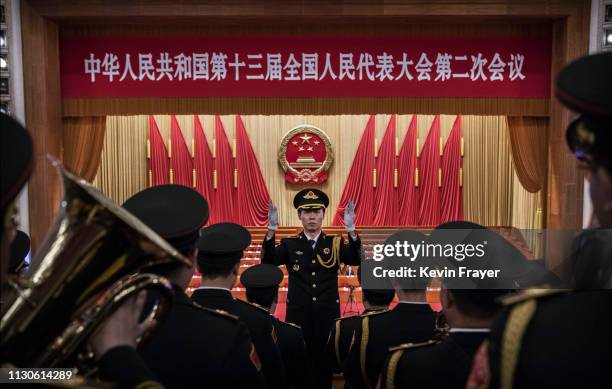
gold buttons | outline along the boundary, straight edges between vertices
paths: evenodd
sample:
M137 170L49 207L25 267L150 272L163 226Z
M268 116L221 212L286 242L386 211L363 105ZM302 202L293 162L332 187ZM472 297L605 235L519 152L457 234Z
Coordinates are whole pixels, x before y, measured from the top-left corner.
M313 297L312 300L315 301L316 301L316 297Z
M312 287L315 288L316 288L316 284L312 284Z

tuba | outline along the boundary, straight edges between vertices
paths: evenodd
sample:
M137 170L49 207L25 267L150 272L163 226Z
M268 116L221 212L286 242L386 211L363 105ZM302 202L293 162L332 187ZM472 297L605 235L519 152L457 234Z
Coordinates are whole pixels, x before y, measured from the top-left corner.
M158 320L169 310L173 295L170 281L158 275L146 273L159 266L192 265L189 261L153 231L84 180L65 169L59 161L53 159L52 164L59 170L63 184L63 197L57 218L48 233L25 279L9 283L12 288L3 293L2 314L0 325L1 360L22 367L79 367L85 370L91 356L86 351L86 341L108 315L112 313L121 302L144 289L162 296L154 304L146 320Z

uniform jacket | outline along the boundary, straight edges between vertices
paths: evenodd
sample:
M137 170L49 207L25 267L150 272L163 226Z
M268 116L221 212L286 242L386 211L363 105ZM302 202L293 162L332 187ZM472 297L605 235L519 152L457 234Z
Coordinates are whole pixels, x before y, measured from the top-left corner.
M391 348L386 364L381 373L381 388L388 389L410 387L421 387L446 389L459 388L465 388L474 355L480 345L487 337L489 333L479 332L452 332L440 342L429 342L404 345Z
M501 388L500 378L504 369L509 366L502 364L502 354L510 360L513 354L517 361L513 371L504 373L513 376L514 388L540 388L544 387L565 388L598 388L609 387L612 380L612 331L607 330L612 320L612 290L585 290L566 293L560 290L536 289L515 297L508 296L505 303L509 305L498 317L492 327L488 342L488 368L490 372L490 388ZM520 340L513 345L504 344L504 336L511 321L515 322L514 327Z
M327 338L334 319L340 316L340 306L337 275L340 263L351 265L359 265L361 257L361 242L359 238L355 240L349 237L349 245L345 244L343 238L321 233L313 250L303 232L295 236L282 239L279 245L275 246L274 237L268 240L264 240L262 247L262 263L269 263L275 265L285 265L289 276L286 320L301 326L307 341L311 338Z
M107 381L114 383L114 387L125 388L162 389L163 387L154 374L147 366L136 350L129 346L118 346L107 351L98 361L98 372L101 379Z
M295 324L284 322L272 316L272 321L278 337L278 343L283 361L285 366L290 387L295 388L312 388L312 377L305 343L301 328Z
M356 329L355 340L343 365L343 372L348 388L362 388L375 386L376 382L385 362L389 348L398 345L405 343L423 342L431 339L434 335L436 315L427 304L398 303L392 310L374 312L362 315L361 325Z
M262 308L239 299L234 299L229 290L210 288L212 289L203 288L195 290L191 297L193 301L207 308L223 310L236 316L247 325L258 356L261 361L262 370L270 388L287 387L285 369L276 340L277 336L273 326L271 318L268 312Z
M339 374L341 372L342 365L348 354L353 337L358 329L361 325L361 315L352 316L343 318L337 318L332 327L326 346L326 355L329 366L333 373ZM367 314L375 311L365 310L362 314Z
M258 362L252 353L254 348L247 326L235 316L200 306L189 299L182 290L175 289L175 302L169 313L150 340L141 350L141 354L148 366L152 369L167 388L183 388L203 383L212 388L237 387L266 387L265 379L257 365Z

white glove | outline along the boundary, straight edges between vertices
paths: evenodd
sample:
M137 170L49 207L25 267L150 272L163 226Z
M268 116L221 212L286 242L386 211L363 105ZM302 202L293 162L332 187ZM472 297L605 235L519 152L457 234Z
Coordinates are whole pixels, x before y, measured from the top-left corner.
M278 227L278 214L277 209L273 204L271 200L269 201L268 216L268 230L272 231L276 231Z
M345 207L344 214L344 221L345 229L347 232L351 232L355 231L355 209L354 204L352 200L349 200L347 206Z

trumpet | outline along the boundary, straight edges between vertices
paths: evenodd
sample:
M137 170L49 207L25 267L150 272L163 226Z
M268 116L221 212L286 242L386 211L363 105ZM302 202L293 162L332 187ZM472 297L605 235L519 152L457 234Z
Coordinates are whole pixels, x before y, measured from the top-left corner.
M191 262L158 235L83 179L64 168L59 160L51 160L62 178L63 196L58 214L33 262L32 267L22 282L11 284L3 294L2 314L0 329L1 359L20 367L76 367L84 371L91 360L91 353L87 351L86 340L108 316L126 299L144 289L162 295L154 304L146 320L159 320L170 308L173 296L172 286L167 279L149 272L160 266L190 266Z

